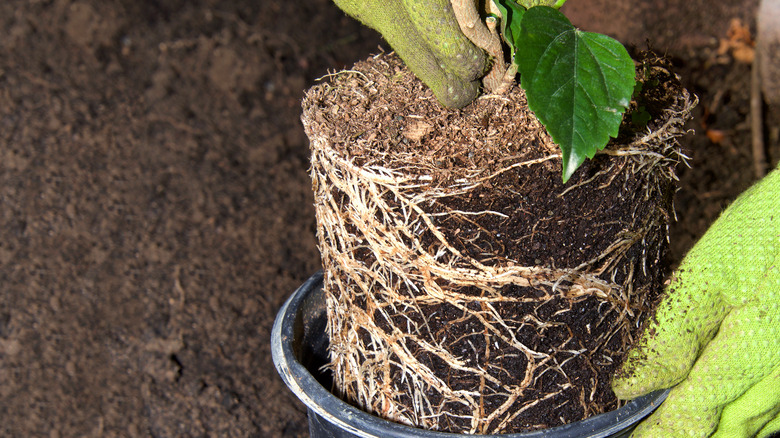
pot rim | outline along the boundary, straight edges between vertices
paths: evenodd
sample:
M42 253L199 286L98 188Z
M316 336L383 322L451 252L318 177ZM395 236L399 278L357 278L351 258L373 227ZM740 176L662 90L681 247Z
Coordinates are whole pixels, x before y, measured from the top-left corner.
M334 395L320 384L316 379L297 359L293 348L296 320L299 308L309 295L322 287L323 274L320 270L305 281L286 301L277 314L271 333L272 353L273 361L278 373L288 387L310 411L354 435L363 438L399 438L413 436L424 438L451 438L465 436L460 434L425 430L392 422L370 414L346 403ZM493 435L468 435L476 437L515 438L541 438L553 434L560 438L570 438L581 437L586 432L590 438L603 438L625 429L645 418L665 400L670 390L664 389L642 396L629 402L621 408L576 422L551 428L528 432Z

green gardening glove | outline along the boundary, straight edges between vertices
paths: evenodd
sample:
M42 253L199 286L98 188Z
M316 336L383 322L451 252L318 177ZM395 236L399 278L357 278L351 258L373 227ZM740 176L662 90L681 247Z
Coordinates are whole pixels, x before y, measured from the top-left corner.
M655 390L674 386L667 399L656 412L638 426L633 437L728 437L766 437L780 428L780 170L775 170L739 197L721 216L686 256L667 289L667 294L635 349L631 350L621 372L613 382L613 389L620 399L630 399Z
M443 105L453 108L460 108L471 102L479 92L479 78L484 74L486 67L486 57L483 51L475 46L463 35L457 22L449 0L333 0L342 10L372 28L380 32L409 68L428 86Z

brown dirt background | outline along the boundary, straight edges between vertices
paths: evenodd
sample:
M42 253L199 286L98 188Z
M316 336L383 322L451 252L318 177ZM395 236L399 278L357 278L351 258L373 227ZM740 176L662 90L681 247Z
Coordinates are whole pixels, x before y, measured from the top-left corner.
M379 36L345 16L327 0L289 1L10 0L0 3L0 436L222 436L307 437L304 408L281 383L271 363L269 335L275 313L289 294L319 266L308 167L308 146L299 121L302 91L330 69L342 68L379 50ZM567 8L573 22L586 30L603 32L644 49L646 42L672 58L686 85L702 99L685 145L693 158L692 169L681 171L682 187L677 199L678 223L672 229L673 258L677 261L729 201L753 182L748 113L750 65L718 50L735 17L754 32L757 0L571 0ZM775 143L769 150L773 164L780 156Z

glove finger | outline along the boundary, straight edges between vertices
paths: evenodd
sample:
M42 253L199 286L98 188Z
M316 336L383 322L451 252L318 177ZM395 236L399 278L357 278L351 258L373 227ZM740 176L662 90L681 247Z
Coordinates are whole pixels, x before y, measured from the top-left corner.
M475 46L462 32L452 9L450 0L403 0L404 5L411 20L430 50L439 61L440 66L449 74L468 82L478 79L484 73L485 65L485 55L483 51Z
M689 393L697 394L688 386L686 381L674 387L667 398L656 411L640 423L632 433L631 438L665 438L683 436L694 438L698 437L703 438L709 437L717 425L717 413L707 412L701 412L688 404L690 399Z
M765 425L763 429L759 431L756 437L759 438L776 438L780 437L780 413L775 418Z
M775 428L770 423L780 421L780 395L777 391L780 386L780 365L765 377L736 400L724 408L717 431L713 438L720 437L724 438L731 437L753 437L761 430L766 428L767 433L780 430L780 423Z
M688 277L697 275L695 271L686 267L684 262L676 277L667 289L667 295L661 303L637 344L630 351L620 371L612 383L613 390L619 399L632 399L655 390L671 387L685 378L697 357L702 346L711 339L728 310L721 302L717 294L702 293Z
M676 436L691 432L695 436L707 437L717 428L724 407L740 397L760 382L752 394L778 402L780 398L775 386L764 386L762 380L773 374L780 365L780 353L776 348L776 341L780 335L780 322L777 311L771 314L756 305L732 310L722 323L718 334L705 348L686 378L672 390L668 398L655 413L637 428L636 437L665 436ZM744 435L722 435L740 438Z

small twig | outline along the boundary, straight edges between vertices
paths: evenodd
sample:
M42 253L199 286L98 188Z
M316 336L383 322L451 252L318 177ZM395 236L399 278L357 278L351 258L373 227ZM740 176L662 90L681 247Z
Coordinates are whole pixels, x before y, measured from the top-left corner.
M501 86L506 72L500 38L497 33L492 33L485 23L482 22L476 8L474 0L451 0L452 7L462 32L471 41L478 47L486 51L493 59L492 67L490 71L483 80L484 85L491 93L495 93ZM495 19L493 19L494 25L495 27Z
M759 72L761 59L760 52L756 52L753 62L751 72L750 104L753 160L755 176L759 179L766 175L767 164L763 134L763 116L761 84L761 76Z

